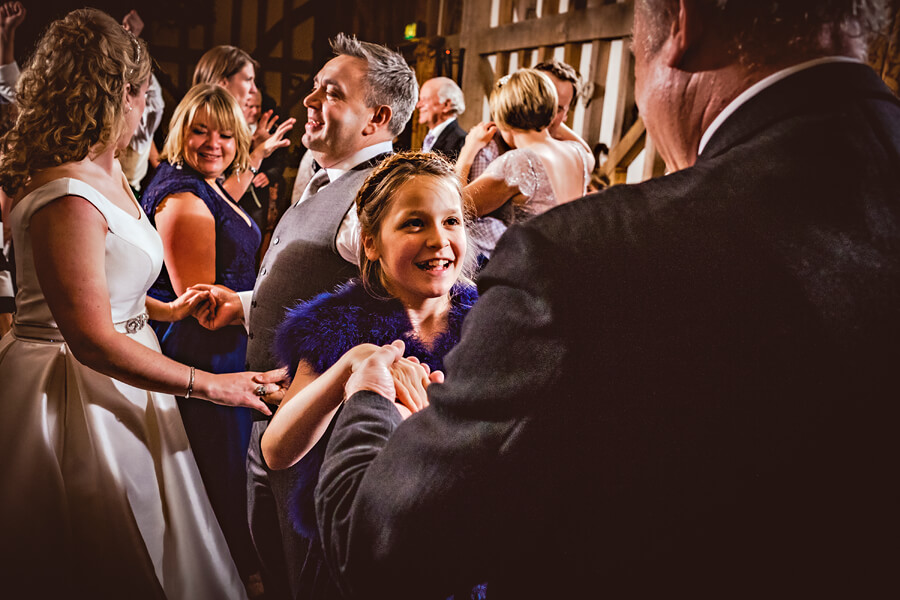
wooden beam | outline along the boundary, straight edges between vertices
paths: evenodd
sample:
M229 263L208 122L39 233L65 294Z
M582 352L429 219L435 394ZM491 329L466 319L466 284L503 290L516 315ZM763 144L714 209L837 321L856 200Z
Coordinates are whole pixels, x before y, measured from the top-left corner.
M281 21L280 19L282 42L282 57L294 57L293 38L293 31L295 24L287 18L292 8L292 0L282 0ZM290 95L291 89L290 85L291 81L291 77L282 73L279 99L279 104ZM282 109L286 111L292 107L283 106Z
M558 45L561 40L571 43L585 42L597 39L617 39L629 36L632 30L633 2L612 4L554 15L543 18L502 25L495 28L485 27L485 21L475 24L475 28L467 37L476 43L476 47L466 46L467 51L475 51L482 54L488 54L501 51L515 51L521 48ZM466 5L478 2L470 0Z
M588 103L585 109L583 133L584 139L593 147L599 140L606 89L606 84L609 67L611 41L595 40L592 44L590 66L591 72L583 75L585 86L592 91L589 97L583 100Z
M646 132L642 119L639 117L635 123L614 147L610 148L608 159L602 168L602 170L609 178L611 182L622 183L617 178L616 172L627 170L627 168L644 147Z
M544 0L542 6L542 11L541 18L545 18L548 16L555 15L559 14L559 0Z
M480 31L490 23L490 3L483 0L464 0L462 8L462 16L459 43L459 47L465 50L461 87L464 93L467 110L459 119L462 127L469 129L481 120L482 107L485 96L485 89L482 82L483 73L492 71L486 59L477 49L481 42L474 35L475 31Z
M629 127L630 113L633 107L633 75L631 71L631 63L632 55L628 50L623 48L620 59L617 65L610 65L610 69L619 74L618 88L618 96L614 99L615 113L610 143L610 147L618 144L623 134L625 127Z
M499 25L509 24L513 22L513 17L514 5L513 0L499 0ZM487 4L491 4L488 0Z
M656 149L656 145L650 136L646 136L644 149L645 153L642 177L642 181L652 178L659 177L665 174L666 166L662 158Z

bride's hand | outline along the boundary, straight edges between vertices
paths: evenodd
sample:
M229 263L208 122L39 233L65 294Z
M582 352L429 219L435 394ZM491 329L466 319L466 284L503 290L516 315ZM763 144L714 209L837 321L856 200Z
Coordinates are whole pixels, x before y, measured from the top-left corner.
M167 304L169 311L169 321L179 321L191 315L195 316L202 312L212 309L214 302L213 298L209 292L204 290L188 289L185 293Z
M282 387L277 383L260 383L260 379L268 379L267 374L256 372L248 372L221 374L213 374L197 371L196 396L220 405L246 407L256 410L267 416L271 416L272 412L263 401L264 397L278 391Z

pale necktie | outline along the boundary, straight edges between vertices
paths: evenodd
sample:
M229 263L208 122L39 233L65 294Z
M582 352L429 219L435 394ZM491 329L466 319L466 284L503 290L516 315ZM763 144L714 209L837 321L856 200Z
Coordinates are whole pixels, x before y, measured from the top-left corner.
M327 172L325 168L320 168L313 176L308 183L306 188L297 203L299 203L305 200L309 197L317 193L319 190L330 182Z
M423 143L422 150L423 152L427 152L431 150L436 139L433 133L429 132L426 136Z

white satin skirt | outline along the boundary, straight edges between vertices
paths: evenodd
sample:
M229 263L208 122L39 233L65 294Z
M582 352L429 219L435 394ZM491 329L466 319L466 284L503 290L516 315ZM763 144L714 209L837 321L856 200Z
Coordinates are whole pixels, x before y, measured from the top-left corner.
M77 361L54 328L17 325L0 343L0 580L11 598L78 597L135 599L160 598L197 600L246 598L244 588L211 508L173 396L141 390L91 370ZM150 326L128 335L158 352L159 344Z

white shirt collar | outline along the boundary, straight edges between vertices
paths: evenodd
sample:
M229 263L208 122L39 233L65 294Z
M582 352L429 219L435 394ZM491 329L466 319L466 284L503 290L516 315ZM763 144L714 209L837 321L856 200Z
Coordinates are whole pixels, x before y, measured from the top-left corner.
M428 131L428 134L433 134L435 141L444 130L448 126L454 121L456 120L456 116L452 116Z
M702 153L709 141L720 126L741 106L765 89L795 73L823 64L841 62L862 63L858 59L842 56L829 56L808 61L794 65L776 72L766 77L749 87L735 98L717 115L704 132L701 138L698 150L698 156Z
M392 141L389 140L368 146L358 151L346 159L330 167L325 168L331 182L336 180L345 173L360 164L367 161L380 154L389 153L393 151Z

